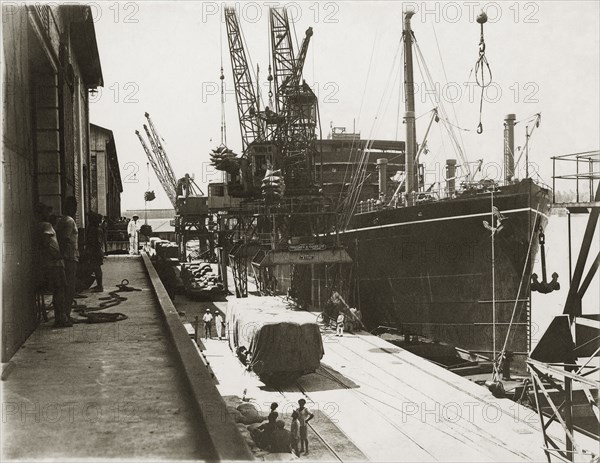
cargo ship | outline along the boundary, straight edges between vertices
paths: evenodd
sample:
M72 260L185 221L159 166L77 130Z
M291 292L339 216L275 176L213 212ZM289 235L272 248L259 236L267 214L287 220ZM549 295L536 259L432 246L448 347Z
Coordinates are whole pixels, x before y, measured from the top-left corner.
M371 329L386 325L402 332L445 342L472 352L494 358L501 352L515 356L516 364L521 366L530 348L531 326L529 297L532 266L538 249L539 233L545 227L550 207L550 189L529 179L514 180L514 134L515 114L505 118L504 181L485 179L475 182L472 177L457 183L456 160L446 160L445 185L434 191L426 189L419 174L418 151L415 126L412 66L412 33L409 13L405 13L403 36L404 42L406 151L404 160L404 182L391 195L388 189L387 159L379 160L379 195L350 205L352 211L339 235L353 261L353 275L346 291L347 300L361 309L364 324Z

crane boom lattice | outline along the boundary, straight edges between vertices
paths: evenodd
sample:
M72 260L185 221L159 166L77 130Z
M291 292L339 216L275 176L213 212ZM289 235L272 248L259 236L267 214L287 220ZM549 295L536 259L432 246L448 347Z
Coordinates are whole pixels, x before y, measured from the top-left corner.
M249 145L261 138L264 132L263 124L258 116L257 94L252 82L252 78L250 69L244 46L244 42L242 34L235 9L231 7L225 7L225 18L234 84L242 141L242 156L245 156Z

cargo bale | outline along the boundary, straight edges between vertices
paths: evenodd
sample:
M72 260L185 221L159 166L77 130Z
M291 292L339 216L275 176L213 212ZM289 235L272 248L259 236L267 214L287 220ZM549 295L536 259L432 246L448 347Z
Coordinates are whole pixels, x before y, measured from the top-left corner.
M323 344L319 326L314 316L307 312L290 310L284 301L275 297L249 297L228 301L226 321L230 348L235 352L240 348L245 348L249 354L248 367L262 377L286 374L299 375L315 371L320 365L320 361L324 354Z

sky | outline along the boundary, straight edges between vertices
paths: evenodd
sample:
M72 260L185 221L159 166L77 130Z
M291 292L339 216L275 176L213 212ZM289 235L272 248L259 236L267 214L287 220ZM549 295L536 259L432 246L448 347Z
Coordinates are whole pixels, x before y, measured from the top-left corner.
M486 174L497 177L503 154L503 119L508 112L517 114L515 146L524 146L526 126L534 114L541 113L541 123L531 135L529 157L535 178L551 186L552 156L600 148L600 1L446 2L338 2L281 2L286 6L299 45L309 25L314 30L302 76L318 95L323 137L331 131L329 126L355 128L365 138L405 140L402 118L400 47L403 9L413 9L412 28L443 105L470 162L484 159ZM114 131L123 182L122 210L144 208L143 194L149 187L158 197L147 206L155 209L171 206L153 172L148 173L146 156L135 134L145 122L144 113L149 112L163 140L177 178L190 172L205 192L207 182L221 180L209 163L209 152L221 143L220 67L223 62L226 97L225 105L227 146L239 153L241 145L225 26L222 22L223 2L88 2L92 9L105 85L90 101L91 122ZM268 104L267 68L269 63L268 12L269 2L236 2L227 4L236 7L253 68L260 65L259 81L264 102ZM445 159L457 157L443 124L433 124L427 143L430 152L422 158L435 181ZM480 26L474 19L483 9L489 17L484 29L486 56L492 72L492 84L485 89L482 114L483 134L477 134L481 91L474 82L473 69L479 55ZM441 103L432 102L416 66L416 91L417 137L420 143L429 122L431 109ZM574 186L564 183L561 188L568 189Z

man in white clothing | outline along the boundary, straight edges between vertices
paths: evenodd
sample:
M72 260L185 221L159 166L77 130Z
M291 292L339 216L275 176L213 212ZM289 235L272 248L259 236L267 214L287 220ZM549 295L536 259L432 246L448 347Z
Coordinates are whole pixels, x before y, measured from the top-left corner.
M138 246L138 238L139 228L137 222L140 216L134 215L132 219L129 223L127 228L128 232L129 239L130 245L129 254L134 255L139 255Z
M222 332L224 324L224 322L220 312L215 312L214 321L215 319L215 326L218 337L220 341L222 338Z
M205 330L205 339L209 339L212 338L211 331L211 323L213 320L213 316L210 311L211 310L206 310L206 312L203 317L204 326Z

